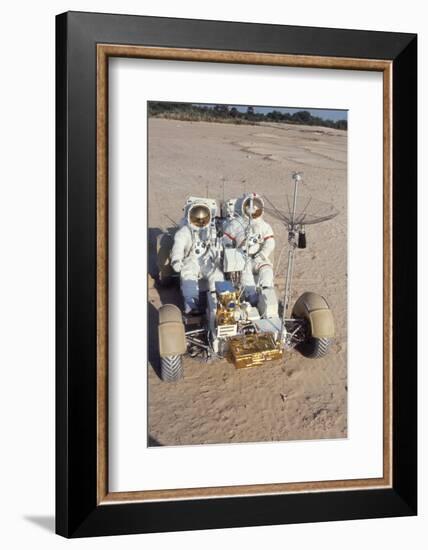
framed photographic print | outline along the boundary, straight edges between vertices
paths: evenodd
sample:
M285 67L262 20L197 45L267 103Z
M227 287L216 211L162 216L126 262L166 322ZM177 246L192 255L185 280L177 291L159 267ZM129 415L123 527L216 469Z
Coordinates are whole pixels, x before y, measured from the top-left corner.
M416 418L416 72L417 36L408 34L70 12L57 16L57 406L57 533L73 537L414 515L417 509Z

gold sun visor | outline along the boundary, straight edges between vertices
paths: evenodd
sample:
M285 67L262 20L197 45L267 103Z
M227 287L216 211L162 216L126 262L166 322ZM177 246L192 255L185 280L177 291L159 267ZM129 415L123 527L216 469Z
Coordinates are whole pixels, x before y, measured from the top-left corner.
M248 196L244 201L242 206L243 214L248 217L255 219L259 217L263 214L264 207L262 199L258 196Z
M209 225L211 218L210 209L206 205L196 204L190 208L188 215L189 222L194 226L199 228L203 228Z

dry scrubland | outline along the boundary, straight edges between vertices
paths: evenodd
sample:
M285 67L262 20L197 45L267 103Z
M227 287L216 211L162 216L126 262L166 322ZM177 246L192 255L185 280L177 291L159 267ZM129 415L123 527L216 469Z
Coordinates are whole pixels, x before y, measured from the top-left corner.
M178 288L160 289L155 287L152 268L149 277L149 356L148 379L149 445L176 445L330 438L347 437L347 395L346 298L347 276L346 243L347 184L346 179L347 157L347 132L325 128L279 124L242 125L151 119L149 123L149 237L150 241L149 263L153 266L153 245L156 234L181 218L183 204L189 195L205 196L208 188L210 196L222 199L222 178L226 183L226 197L240 195L245 191L256 191L271 198L278 207L286 192L292 189L291 173L296 170L305 172L302 194L333 203L340 213L335 219L307 228L308 249L297 251L293 287L293 302L306 289L325 295L333 311L338 332L329 356L319 360L306 359L294 351L287 353L282 361L247 370L237 370L225 360L205 363L185 357L184 378L179 383L167 384L159 380L159 362L157 346L157 311L162 303L181 303ZM277 246L275 257L278 261L280 247L286 243L286 233L281 223L266 216L274 228ZM279 296L284 286L282 270L276 281ZM285 267L285 252L281 264Z

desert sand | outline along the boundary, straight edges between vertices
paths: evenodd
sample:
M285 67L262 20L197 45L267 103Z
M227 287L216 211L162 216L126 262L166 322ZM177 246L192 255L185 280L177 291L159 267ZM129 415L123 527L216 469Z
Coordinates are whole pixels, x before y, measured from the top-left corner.
M244 125L154 119L149 120L149 338L148 401L149 445L180 445L344 438L347 432L347 132L327 128L278 124ZM336 338L327 357L317 360L304 358L296 351L287 352L282 360L255 368L238 370L225 360L207 363L187 356L184 360L184 378L175 384L160 381L157 336L158 307L164 303L181 304L179 288L156 288L154 277L154 243L157 234L181 219L184 202L189 195L222 198L224 181L226 198L240 196L245 191L254 191L267 196L280 206L286 189L290 193L292 171L302 171L304 180L301 193L333 204L340 213L333 219L307 228L307 248L296 252L292 304L303 291L311 290L325 296L333 312L336 326ZM287 234L280 222L266 215L274 230L276 239L275 264L277 268L281 248L286 245ZM276 281L278 295L282 296L286 259L285 251L278 266Z

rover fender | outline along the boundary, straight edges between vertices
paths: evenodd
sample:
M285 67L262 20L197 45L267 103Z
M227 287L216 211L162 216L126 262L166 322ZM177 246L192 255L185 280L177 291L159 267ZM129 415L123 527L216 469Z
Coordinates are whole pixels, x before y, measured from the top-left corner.
M310 325L310 333L313 338L323 339L325 338L332 339L335 335L334 321L332 313L325 298L313 292L305 292L299 297L294 306L293 311L293 317L306 319Z
M165 304L159 310L159 324L158 328L159 340L159 351L161 357L167 357L171 356L182 355L186 353L187 347L184 326L180 309L176 306L172 304Z

